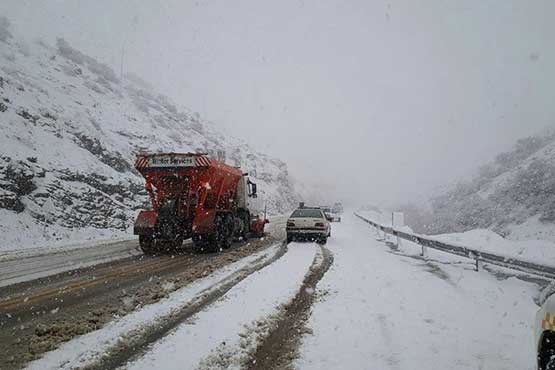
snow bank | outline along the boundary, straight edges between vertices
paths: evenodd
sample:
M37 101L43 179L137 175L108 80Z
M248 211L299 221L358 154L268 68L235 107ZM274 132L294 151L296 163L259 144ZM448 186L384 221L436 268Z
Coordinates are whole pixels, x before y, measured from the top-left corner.
M525 240L509 240L490 230L486 229L476 229L462 233L458 233L435 235L421 235L422 237L443 242L457 246L466 247L507 257L555 267L555 242L548 240L537 240L533 239ZM367 219L382 225L391 227L391 219L387 220L387 214L376 211L361 211L356 213ZM412 233L412 230L408 227L396 228L401 231ZM529 235L537 235L534 231Z
M485 229L477 229L462 233L458 233L439 235L435 235L429 238L456 245L460 245L475 249L500 255L537 263L540 264L555 266L555 242L544 240L528 240L518 241L506 239L492 231Z

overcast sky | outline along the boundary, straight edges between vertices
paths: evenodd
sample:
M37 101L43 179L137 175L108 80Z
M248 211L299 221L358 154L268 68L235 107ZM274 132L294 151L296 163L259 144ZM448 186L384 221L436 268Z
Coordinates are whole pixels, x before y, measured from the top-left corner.
M342 197L373 202L394 202L430 195L437 187L469 175L477 166L508 147L516 140L555 123L554 93L555 81L555 1L498 0L457 1L435 0L380 1L238 0L196 1L174 0L157 1L69 0L1 0L0 14L7 14L17 30L32 38L38 35L50 41L60 35L80 49L119 69L121 50L125 49L124 70L142 75L175 100L259 148L286 161L295 177L308 182L319 181Z

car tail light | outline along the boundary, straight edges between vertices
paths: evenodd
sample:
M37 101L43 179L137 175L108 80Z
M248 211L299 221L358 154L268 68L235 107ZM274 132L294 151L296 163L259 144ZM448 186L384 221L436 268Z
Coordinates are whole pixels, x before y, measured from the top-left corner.
M287 221L287 227L294 227L295 225L295 223L291 221Z
M317 222L315 225L315 227L319 227L324 228L324 223L320 222Z

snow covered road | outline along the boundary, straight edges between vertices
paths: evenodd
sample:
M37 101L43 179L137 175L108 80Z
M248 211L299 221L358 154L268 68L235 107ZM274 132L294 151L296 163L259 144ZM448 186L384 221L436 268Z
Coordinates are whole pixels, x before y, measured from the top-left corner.
M211 307L182 325L174 332L154 345L148 353L137 361L128 365L126 369L133 370L161 368L166 370L177 369L219 369L240 368L248 359L249 352L256 348L258 337L265 335L271 325L271 318L278 314L280 306L288 302L295 296L319 249L315 244L305 244L293 243L288 246L288 251L283 257L267 267L253 274L237 285Z
M92 243L87 247L69 247L65 249L60 248L57 250L52 251L45 248L33 250L34 254L27 250L14 251L0 255L0 287L6 286L36 279L64 272L78 269L135 256L141 256L142 252L139 250L136 238L130 240L123 240L114 242Z
M262 250L216 270L211 274L170 293L169 297L128 314L98 330L75 338L29 365L35 369L71 369L85 367L92 369L240 369L407 369L485 369L489 370L518 369L533 370L535 358L532 335L532 324L537 308L533 299L539 292L536 284L505 275L473 270L473 264L449 255L430 253L431 259L419 257L419 250L405 242L397 252L376 238L375 232L365 223L351 215L344 215L342 223L334 223L331 236L325 249L311 243L289 243L286 253L283 245ZM207 263L225 255L205 259Z
M308 324L314 334L304 336L300 357L295 364L298 369L488 369L535 369L535 358L532 335L532 323L537 308L533 301L538 286L513 278L499 280L486 271L475 272L466 264L445 264L419 259L412 246L405 246L408 256L393 253L383 242L376 241L374 231L352 215L345 215L342 224L333 224L333 235L327 246L334 254L334 264L319 284L318 291L327 297L315 305Z

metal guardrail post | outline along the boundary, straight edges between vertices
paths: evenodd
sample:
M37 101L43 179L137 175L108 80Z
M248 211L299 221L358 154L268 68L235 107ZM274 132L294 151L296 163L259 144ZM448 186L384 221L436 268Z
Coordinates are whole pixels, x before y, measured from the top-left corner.
M476 253L472 252L469 252L468 254L468 258L476 260L475 261L475 271L477 271L478 272L481 266L481 263L479 257Z

